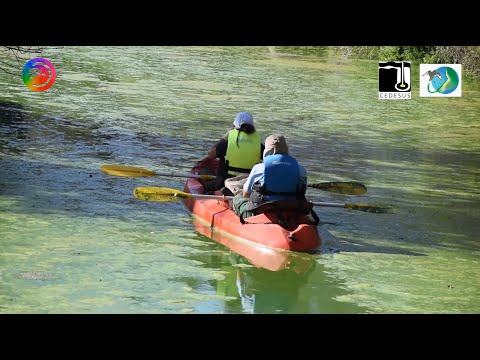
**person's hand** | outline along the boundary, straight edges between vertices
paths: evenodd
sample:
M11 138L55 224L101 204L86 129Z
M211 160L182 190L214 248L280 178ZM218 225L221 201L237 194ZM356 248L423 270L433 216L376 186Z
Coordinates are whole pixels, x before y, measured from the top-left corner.
M299 217L298 218L299 223L302 224L309 224L313 225L315 224L315 220L311 214L305 214L307 215L302 215Z

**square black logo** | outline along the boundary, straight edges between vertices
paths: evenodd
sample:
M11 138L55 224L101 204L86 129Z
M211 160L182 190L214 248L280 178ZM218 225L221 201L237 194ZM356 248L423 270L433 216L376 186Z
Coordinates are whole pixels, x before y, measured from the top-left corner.
M411 63L404 61L395 61L393 62L379 62L379 99L390 99L394 100L403 99L411 99Z

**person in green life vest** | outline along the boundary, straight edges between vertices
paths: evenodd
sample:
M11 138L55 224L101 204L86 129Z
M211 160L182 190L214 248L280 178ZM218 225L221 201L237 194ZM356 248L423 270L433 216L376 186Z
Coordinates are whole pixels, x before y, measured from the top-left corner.
M219 171L215 183L216 190L222 188L222 192L226 195L232 195L240 191L253 166L261 161L263 157L264 146L259 135L256 131L252 115L247 112L238 112L235 117L232 128L208 151L207 158L213 159L218 157L220 161Z

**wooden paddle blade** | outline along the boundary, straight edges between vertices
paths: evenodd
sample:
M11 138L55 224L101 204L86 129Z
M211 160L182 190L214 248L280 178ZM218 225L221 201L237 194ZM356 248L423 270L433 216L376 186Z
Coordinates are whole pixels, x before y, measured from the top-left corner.
M110 175L128 177L142 177L155 176L156 174L155 172L142 168L138 167L118 165L105 165L101 167L101 171L106 174Z
M376 204L356 203L353 203L349 204L345 204L345 208L349 209L375 213L391 213L393 212L393 208L389 205L381 204Z
M357 182L324 182L320 183L307 184L309 188L310 187L318 189L336 193L352 195L364 195L367 191L366 187L362 184Z
M134 189L133 193L135 197L141 200L149 201L164 202L170 202L179 201L183 199L191 197L191 194L180 191L177 189L166 188L160 187L138 187Z

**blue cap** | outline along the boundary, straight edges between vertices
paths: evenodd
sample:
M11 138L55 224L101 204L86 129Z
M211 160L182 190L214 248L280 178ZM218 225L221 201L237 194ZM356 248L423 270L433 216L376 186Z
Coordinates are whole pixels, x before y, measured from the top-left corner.
M238 129L244 124L249 124L253 126L254 124L253 120L253 116L250 113L246 112L241 112L237 114L233 123L234 127Z

